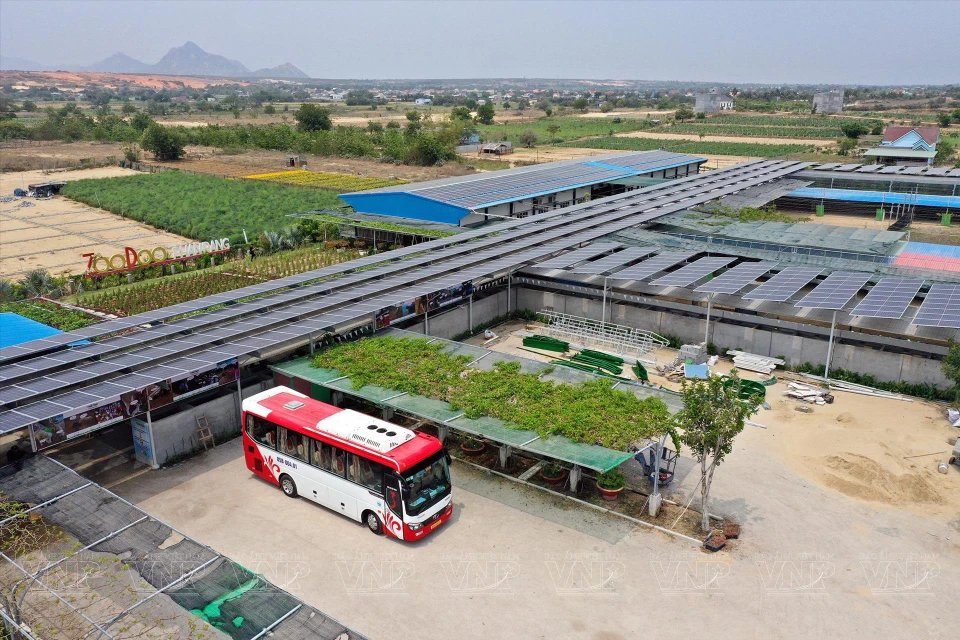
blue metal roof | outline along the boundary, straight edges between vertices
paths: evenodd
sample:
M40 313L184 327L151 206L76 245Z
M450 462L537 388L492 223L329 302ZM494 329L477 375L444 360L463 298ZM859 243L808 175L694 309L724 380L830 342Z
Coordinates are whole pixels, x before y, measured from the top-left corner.
M356 193L344 194L340 197L360 211L381 213L370 208L381 196L403 194L416 196L459 208L464 212L515 201L681 166L706 162L705 158L663 151L610 154L507 170L383 188ZM383 202L398 203L398 199L391 198Z
M891 192L806 187L791 192L787 195L793 197L860 202L867 202L881 204L904 204L922 206L960 208L960 196L953 196Z
M0 348L11 346L60 334L63 332L15 313L5 312L0 314Z

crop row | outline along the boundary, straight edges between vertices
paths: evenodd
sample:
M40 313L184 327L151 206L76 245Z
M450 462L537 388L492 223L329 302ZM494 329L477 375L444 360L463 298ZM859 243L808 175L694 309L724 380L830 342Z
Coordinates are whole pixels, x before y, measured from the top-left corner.
M843 123L851 121L851 119L820 116L757 116L729 115L721 114L707 119L706 123L729 124L784 126L818 128L825 127L838 128Z
M815 147L805 145L720 142L709 142L620 137L605 137L566 143L559 146L601 149L635 151L662 149L676 152L693 154L724 155L772 158L813 151Z
M843 135L839 127L796 127L718 124L708 122L692 124L687 123L658 128L657 131L676 133L715 135L729 135L751 137L775 137L801 139L834 139Z
M180 277L172 277L149 281L141 285L121 287L87 295L78 303L82 306L114 314L127 316L263 282L297 274L354 259L360 254L356 251L343 249L308 249L281 253L252 260L245 260L229 263L220 269L199 271Z
M406 181L397 179L366 177L334 173L316 172L304 170L296 170L250 175L245 177L249 179L332 190L342 193L367 190L396 185L405 184Z

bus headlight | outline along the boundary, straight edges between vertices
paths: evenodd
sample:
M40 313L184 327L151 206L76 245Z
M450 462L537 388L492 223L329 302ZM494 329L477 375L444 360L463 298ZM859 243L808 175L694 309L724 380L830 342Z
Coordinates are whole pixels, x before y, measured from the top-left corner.
M412 531L416 531L422 528L423 524L421 523L417 523L419 524L408 524L408 528Z

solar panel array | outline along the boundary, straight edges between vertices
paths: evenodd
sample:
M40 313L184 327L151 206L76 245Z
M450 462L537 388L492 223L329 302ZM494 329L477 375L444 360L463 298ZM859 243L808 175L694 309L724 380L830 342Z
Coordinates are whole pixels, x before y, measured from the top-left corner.
M387 188L391 191L409 191L423 197L467 208L486 206L494 202L508 201L542 193L562 190L585 184L599 182L655 170L661 167L685 161L693 161L692 157L669 152L655 151L614 157L603 160L603 166L586 161L528 171L498 175L472 180L463 180L431 187Z
M586 247L582 247L535 265L534 266L538 268L551 269L560 269L583 261L606 252L614 250L623 246L617 243L595 243Z
M26 390L31 404L21 404L13 409L0 409L0 433L61 414L69 415L164 379L182 376L235 357L265 352L370 316L379 309L475 279L498 275L568 247L592 241L604 236L747 187L788 174L806 165L801 163L761 162L682 180L635 193L632 197L568 209L562 219L535 221L517 230L501 232L464 247L450 247L427 255L431 260L403 273L404 266L417 260L387 264L320 283L330 292L289 306L267 310L268 298L252 301L267 305L257 317L234 321L156 345L143 347L96 362L88 361L67 371L74 348L37 359L36 368L11 365L23 369L30 380L4 388ZM203 325L205 319L228 310L224 309L180 321ZM298 295L298 289L272 295L269 300ZM64 392L49 398L40 389L53 387ZM338 290L335 283L355 278L351 286ZM86 383L82 389L70 391L64 385ZM91 346L108 351L112 348L103 341ZM36 381L39 387L26 389Z
M950 328L960 328L960 285L954 284L933 284L925 298L912 323L916 325L924 326Z
M629 247L624 250L603 257L597 260L585 263L572 269L573 273L600 275L617 268L625 266L629 263L651 255L657 252L660 248L650 247Z
M627 280L640 280L649 277L687 260L698 253L694 251L668 251L659 254L650 259L612 274L611 278Z
M745 262L736 266L695 289L696 292L726 294L735 294L753 282L760 277L777 268L778 264L774 262Z
M862 272L849 272L839 271L830 274L827 278L795 305L799 307L838 310L843 308L871 278L873 274Z
M823 269L804 267L788 267L767 281L743 296L744 299L783 302L787 300L823 272Z
M685 287L701 279L735 261L735 257L704 257L673 272L665 275L652 282L652 286L662 286Z
M923 284L923 279L895 278L883 278L870 290L866 296L850 313L854 316L860 316L880 318L900 319L918 293Z

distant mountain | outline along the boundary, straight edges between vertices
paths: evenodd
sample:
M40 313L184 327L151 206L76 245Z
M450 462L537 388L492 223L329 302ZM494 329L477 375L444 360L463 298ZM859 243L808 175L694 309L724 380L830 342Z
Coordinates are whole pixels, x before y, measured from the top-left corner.
M194 43L189 41L182 46L170 49L160 60L156 65L152 65L152 72L169 75L185 75L208 76L240 77L252 75L249 69L241 63L219 55L207 53Z
M115 73L128 73L132 74L147 73L152 71L153 66L139 61L123 53L118 52L100 62L81 68L80 71Z
M290 78L309 79L308 75L298 68L290 63L285 63L275 67L259 69L251 75L264 78Z
M87 66L61 66L45 65L21 58L11 57L0 58L0 70L40 71L61 69L90 72L173 75L201 76L239 78L309 78L309 76L288 62L275 67L251 71L240 62L219 55L208 53L193 42L188 41L183 46L171 48L156 64L144 63L121 52L116 53L101 61Z

